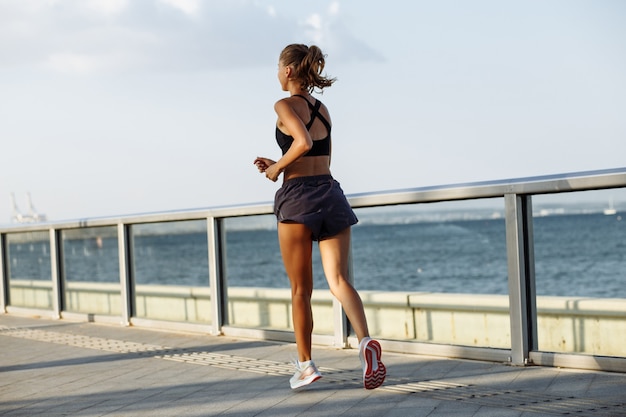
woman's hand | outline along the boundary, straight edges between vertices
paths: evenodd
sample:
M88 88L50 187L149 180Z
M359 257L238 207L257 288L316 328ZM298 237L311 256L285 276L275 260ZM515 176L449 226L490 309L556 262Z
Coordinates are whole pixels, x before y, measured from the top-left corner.
M256 165L260 173L264 173L268 167L276 163L276 162L270 159L262 157L257 157L254 161L254 165Z
M254 162L258 169L260 173L265 173L267 178L275 182L278 178L282 171L276 166L276 162L270 159L261 157L257 157Z
M278 168L277 164L274 163L266 168L265 173L267 178L274 182L276 182L279 176L282 172L282 170Z

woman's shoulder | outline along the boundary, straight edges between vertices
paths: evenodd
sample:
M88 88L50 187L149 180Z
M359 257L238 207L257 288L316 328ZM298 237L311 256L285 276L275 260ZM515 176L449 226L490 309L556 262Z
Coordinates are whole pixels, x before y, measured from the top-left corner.
M288 109L293 109L293 104L290 99L290 97L280 99L274 103L274 109L278 112L282 110L283 111L287 110Z
M274 107L276 111L283 110L290 110L298 112L302 110L307 108L306 101L299 97L295 95L291 96L285 97L276 101Z
M309 113L313 107L319 104L319 108L323 114L329 115L329 110L323 102L315 97L312 97L314 101L312 102L302 96L294 95L280 99L275 103L274 108L276 112L289 111L304 115Z

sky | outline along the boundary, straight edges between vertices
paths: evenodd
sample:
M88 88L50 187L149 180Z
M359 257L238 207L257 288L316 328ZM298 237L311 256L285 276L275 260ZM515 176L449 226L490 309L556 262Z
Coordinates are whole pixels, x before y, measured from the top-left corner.
M52 221L269 202L280 184L268 181L252 164L257 155L277 159L281 156L274 138L274 102L286 96L276 79L278 54L289 43L317 44L327 56L325 73L338 81L318 96L330 109L333 122L332 173L348 194L626 167L626 2L619 0L431 1L371 0L0 0L0 224L11 222L13 193L22 212L28 211L26 194L30 192L35 208Z

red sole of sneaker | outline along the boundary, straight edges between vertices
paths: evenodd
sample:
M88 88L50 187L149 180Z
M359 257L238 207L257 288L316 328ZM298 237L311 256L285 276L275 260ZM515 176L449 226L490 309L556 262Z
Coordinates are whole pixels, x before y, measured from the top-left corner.
M294 387L290 387L293 389L297 389L300 388L305 387L322 378L321 374L320 376L317 376L307 381L303 384L300 384Z
M365 389L375 389L382 385L386 376L386 369L383 363L381 362L382 350L379 343L375 340L370 340L364 348L366 367L363 380ZM374 364L376 364L376 369L374 369Z

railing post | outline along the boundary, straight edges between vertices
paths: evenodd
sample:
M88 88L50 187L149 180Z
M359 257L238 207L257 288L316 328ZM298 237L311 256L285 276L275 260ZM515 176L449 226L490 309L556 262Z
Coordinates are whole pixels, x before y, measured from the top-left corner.
M0 234L0 313L6 313L6 308L9 302L8 296L9 294L9 288L8 271L7 267L8 263L6 259L6 234Z
M130 326L130 320L134 313L134 289L132 272L133 270L132 266L133 258L132 253L131 226L123 223L117 223L119 269L121 293L121 313L122 325L126 326Z
M52 301L53 317L58 319L61 318L61 312L64 308L63 301L64 300L61 264L62 266L62 251L60 247L59 234L54 228L50 228L49 231L50 257L52 286Z
M506 242L507 249L511 336L511 362L515 365L525 365L529 363L529 351L537 349L536 309L533 238L532 227L532 206L531 197L527 195L505 194L504 198L505 204Z
M212 314L212 334L217 335L222 334L222 326L228 322L227 289L226 258L226 252L225 235L223 229L223 220L211 216L207 218L208 265L209 269L210 291Z

